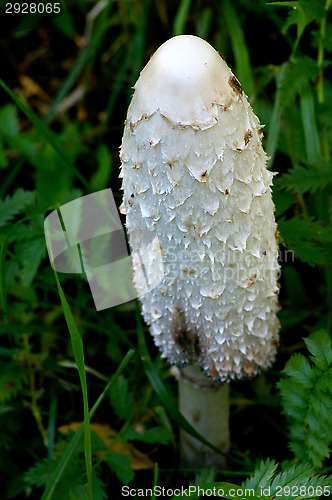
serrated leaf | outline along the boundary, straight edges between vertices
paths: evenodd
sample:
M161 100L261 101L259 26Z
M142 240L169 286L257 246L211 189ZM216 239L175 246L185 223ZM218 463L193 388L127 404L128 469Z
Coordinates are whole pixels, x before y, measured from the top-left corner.
M316 378L310 364L304 356L300 354L294 354L290 359L283 373L287 375L296 379L296 382L302 385L307 388L312 387L313 384Z
M306 410L308 406L308 401L307 397L306 390L301 390L302 388L295 384L280 384L280 387L284 390L283 397L284 402L290 404L292 408L294 407L297 411L301 412ZM285 410L287 412L288 407L286 407ZM291 392L289 391L291 387Z
M34 199L34 193L30 191L26 191L22 188L18 188L15 192L13 196L8 196L4 199L0 199L0 228L10 222L13 217L21 212L25 206L33 203Z
M328 372L322 375L319 380L319 385L321 390L328 392L330 392L330 393L332 397L332 375L331 371L328 371Z
M69 496L70 500L91 500L92 496L92 492L90 487L87 483L83 485L77 485L73 490L72 488L69 492Z
M314 332L308 337L304 341L308 350L313 354L314 358L311 358L320 369L324 371L329 369L332 362L332 348L331 337L327 331L323 329L318 331Z
M273 495L277 493L277 488L283 488L284 492L287 485L290 489L293 486L306 485L313 471L313 467L308 464L300 464L302 465L295 466L284 472L277 475L274 479L271 485L271 494ZM292 497L292 492L291 490L289 495L284 493L281 498L287 499Z
M298 165L289 170L287 173L282 175L279 180L280 184L287 190L295 193L297 192L302 194L306 192L314 193L323 189L332 184L332 165L326 162L318 168L314 167L303 167Z
M286 70L282 74L282 76L279 81L280 102L282 107L286 107L294 101L297 95L301 93L303 89L309 85L310 83L315 81L319 73L319 69L315 60L307 56L302 56L297 59L296 63L290 63L286 66Z
M124 376L120 375L115 383L112 388L109 394L110 401L118 417L122 418L128 421L131 420L135 410L135 408L132 402L132 394L129 390L129 386L128 382Z
M259 468L255 472L253 476L245 481L242 485L246 488L252 488L257 491L259 488L264 488L269 485L271 479L275 473L278 465L276 464L274 460L268 460L261 462Z
M110 468L116 475L121 482L126 485L134 479L135 475L131 467L129 457L118 453L107 453L105 457Z
M287 19L282 31L285 36L288 30L291 26L296 25L297 31L296 44L297 46L299 42L306 27L307 23L306 15L298 1L294 2L284 2L280 3L280 5L285 3L292 4L293 10L289 11Z
M324 421L324 420L328 421L332 414L332 398L328 395L320 391L315 389L310 399L310 405L309 409L313 411L320 420Z
M68 464L57 486L56 495L57 500L68 500L70 489L75 488L78 483L85 483L85 477L82 460L80 457L75 456ZM27 485L36 487L37 488L47 485L58 464L60 458L59 454L43 460L32 467L26 472L24 478Z
M269 460L261 463L252 476L243 483L241 487L249 488L253 488L255 493L260 495L267 494L270 499L276 497L281 500L315 498L319 497L324 492L328 493L332 484L332 479L330 475L329 477L316 475L312 466L308 464L302 464L294 466L281 473L276 474L277 464ZM302 452L296 444L291 446L298 456ZM264 480L261 479L268 470L268 477ZM261 483L265 483L263 489ZM216 485L219 483L211 483Z
M330 450L328 445L324 439L318 437L317 434L309 434L308 439L308 454L314 466L320 467L323 459L329 457Z
M288 248L294 251L296 257L305 262L313 266L318 264L323 265L328 264L330 257L330 250L326 244L332 242L332 227L324 225L310 217L303 218L295 217L287 220L283 216L278 222L278 228L282 237Z
M311 23L313 21L319 22L326 14L324 4L325 3L320 0L299 0L299 3L305 14L307 24Z
M78 485L73 489L71 489L69 493L70 499L77 500L108 500L109 496L105 490L105 486L100 478L94 470L93 473L93 491L91 495L91 489L90 484Z
M290 433L291 437L290 448L301 460L310 462L315 466L320 467L324 459L329 456L332 439L331 417L332 413L332 396L330 390L330 379L332 384L332 375L330 367L332 356L331 338L326 330L319 330L311 334L305 341L313 356L310 356L312 364L301 354L294 354L285 366L283 377L278 384L283 406L283 412L290 417Z

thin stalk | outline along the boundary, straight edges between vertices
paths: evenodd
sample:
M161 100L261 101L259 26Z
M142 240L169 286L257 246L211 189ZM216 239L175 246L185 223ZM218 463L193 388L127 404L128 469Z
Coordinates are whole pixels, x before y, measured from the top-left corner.
M216 447L223 453L228 453L230 446L229 415L229 383L215 385L215 383L206 377L198 367L190 366L180 370L176 370L175 374L179 380L178 381L179 410L191 425L207 440L214 443ZM180 452L182 465L186 467L201 467L214 466L220 468L224 468L226 464L225 456L216 452L181 429L180 432Z

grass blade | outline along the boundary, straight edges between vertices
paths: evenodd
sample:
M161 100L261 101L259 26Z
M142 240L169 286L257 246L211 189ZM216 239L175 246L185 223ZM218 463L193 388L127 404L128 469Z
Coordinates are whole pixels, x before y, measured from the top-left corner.
M159 473L158 463L156 462L154 466L154 474L153 491L153 495L151 500L156 500L156 495L155 490L156 492L156 486L158 485L158 481Z
M236 67L236 75L244 89L245 93L248 94L250 101L255 94L255 85L253 75L251 69L250 58L243 30L235 8L229 0L224 0L222 7L222 12L228 27L228 31L231 38L232 46Z
M318 131L317 127L314 103L314 99L312 89L309 85L304 87L300 95L301 112L303 128L305 137L306 153L308 161L310 164L314 165L321 160L321 153L320 140Z
M188 13L191 5L191 0L181 0L181 2L178 9L174 19L173 26L173 36L175 36L183 34L185 29L186 22L188 17Z
M271 121L268 127L268 132L266 146L266 150L270 157L270 165L273 165L273 161L277 150L279 134L280 130L280 123L282 111L282 105L280 97L280 83L283 80L284 74L287 69L285 64L279 69L281 70L277 73L276 80L277 90L273 109Z
M87 387L85 367L83 343L81 336L79 332L72 313L61 286L58 277L55 267L52 262L54 272L62 307L71 338L73 352L79 375L81 386L83 399L84 413L84 439L85 459L88 483L92 489L92 457L91 436L88 401ZM50 240L48 247L52 253ZM46 231L46 238L49 239L49 235ZM53 260L53 255L51 255L52 260Z
M50 500L52 497L56 487L67 465L80 441L83 435L84 429L84 422L72 438L72 439L61 458L45 490L42 496L41 500ZM91 420L109 390L118 377L126 367L133 355L135 351L132 349L129 350L116 371L93 406L90 412L89 417Z

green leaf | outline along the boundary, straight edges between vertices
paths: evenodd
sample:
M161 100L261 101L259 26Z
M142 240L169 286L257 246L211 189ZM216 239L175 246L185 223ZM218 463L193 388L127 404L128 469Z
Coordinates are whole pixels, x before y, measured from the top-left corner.
M100 145L97 151L97 171L93 176L91 180L91 186L94 191L98 191L106 188L109 182L112 168L112 158L109 149L104 145Z
M257 491L260 488L264 488L269 485L271 479L275 473L278 465L272 460L268 460L261 462L259 466L255 471L252 477L246 480L242 485L247 488L252 488Z
M282 107L284 108L290 105L295 100L296 96L302 92L310 83L315 81L319 73L319 69L315 60L307 56L297 58L296 63L287 63L285 67L285 71L282 72L279 83L280 87L280 102Z
M255 85L250 62L250 57L248 47L245 38L245 34L240 22L238 15L238 10L234 4L234 3L229 0L225 0L220 4L222 7L222 13L227 25L232 44L232 48L236 65L236 74L244 89L244 91L248 94L249 99L253 98L255 91Z
M280 184L286 189L295 193L297 192L302 194L306 192L314 193L322 190L332 184L332 163L325 162L319 167L313 166L303 167L298 165L289 170L287 173L282 175L279 179Z
M134 479L135 474L130 464L130 460L129 456L117 453L106 453L105 457L110 468L116 475L121 482L126 485Z
M0 200L0 227L4 226L14 218L18 214L23 210L25 206L32 204L34 200L34 193L30 191L26 191L22 188L18 188L12 196L8 196L4 199Z
M19 133L19 128L18 111L16 106L10 103L0 108L0 132L5 136L16 137Z
M275 204L275 216L278 217L284 213L287 209L291 207L294 202L294 196L291 194L286 192L278 187L278 186L280 179L279 177L279 181L273 187L273 200Z
M305 29L307 25L307 21L305 13L302 7L298 1L294 2L282 2L278 5L286 4L286 3L294 8L289 12L287 20L283 28L283 34L286 34L288 30L291 26L296 25L297 29L297 35L295 45L296 48L300 40ZM293 52L295 51L293 48Z
M313 21L319 22L325 15L324 3L320 0L298 0L294 1L281 1L269 3L269 5L290 7L292 10L289 12L287 20L283 28L284 35L292 25L296 25L297 29L297 36L293 52L294 52L307 25L309 25Z
M323 459L329 457L332 440L331 418L332 412L332 395L330 389L332 385L332 372L330 366L332 362L332 349L330 336L326 330L319 330L311 334L308 338L304 339L309 351L314 355L310 357L312 364L301 354L294 354L287 363L283 373L283 377L278 384L282 401L284 413L290 417L290 433L291 437L290 448L302 461L308 462L317 467L321 467Z
M253 477L246 480L241 486L245 488L253 488L255 493L260 495L265 494L271 499L271 497L276 497L282 500L295 499L317 498L324 494L328 496L332 483L332 479L330 475L329 477L316 475L313 467L308 464L302 464L291 467L284 472L276 474L276 466L273 461L262 462L259 467L254 473Z
M303 261L311 265L319 264L323 265L329 263L330 255L329 245L332 240L332 226L326 226L310 217L303 218L295 217L288 219L282 217L278 222L278 229L283 240L288 248L294 251L296 257Z
M84 432L85 454L86 466L88 482L92 488L92 461L91 438L90 422L88 400L87 386L85 368L83 344L82 339L77 327L75 320L60 284L56 271L54 272L62 307L68 328L70 334L73 352L79 375L81 386L83 400L84 418ZM46 234L46 238L49 238L49 234ZM52 248L49 244L47 248ZM51 256L52 260L53 262L53 256Z
M189 10L191 5L191 0L181 0L176 14L174 18L173 25L173 36L175 36L180 35L184 33Z
M311 334L308 338L304 339L306 346L313 356L311 358L320 369L324 371L329 369L332 362L332 350L331 337L326 330L322 329Z
M268 132L267 136L266 149L271 159L271 164L273 163L274 157L277 150L280 130L280 121L283 107L282 102L280 96L280 90L281 92L280 84L284 76L284 74L287 70L287 65L283 64L280 69L276 76L277 90L274 103L272 115L270 122L268 126Z
M302 120L303 128L304 132L307 161L311 164L320 164L322 159L319 133L316 118L314 97L312 89L310 85L303 86L300 96L300 100Z
M83 484L85 485L79 485L69 491L69 496L70 500L91 500L92 498L92 491L89 485L87 484Z
M78 485L74 488L70 489L69 494L69 498L75 500L109 500L109 496L105 490L105 486L100 478L97 474L94 469L93 480L93 492L89 484Z
M23 286L28 288L32 282L35 276L42 261L46 255L46 249L45 240L43 236L38 238L33 239L19 243L16 247L17 257L21 260L22 264L22 270L21 279Z
M318 23L322 18L326 16L326 11L324 3L320 0L299 0L299 2L305 14L307 24L312 23L310 22L315 21Z
M288 376L296 379L297 383L301 384L304 388L308 388L312 387L316 380L316 378L308 360L301 354L296 353L291 357L286 366L284 373ZM308 339L304 339L305 343Z
M152 443L168 444L172 437L170 433L167 429L158 427L154 427L146 430L143 433L139 432L132 427L129 427L120 433L122 439L127 440L138 440L143 442Z
M129 385L127 379L121 374L117 379L109 393L110 401L117 415L121 418L128 421L132 419L135 409L135 407L132 400L133 396L131 391L129 391Z
M68 500L70 489L75 487L79 482L84 483L85 478L84 475L84 469L82 466L82 459L76 455L68 464L57 486L56 500ZM29 469L25 474L24 478L27 485L36 487L37 488L46 486L54 473L61 457L57 455L51 458L44 459Z

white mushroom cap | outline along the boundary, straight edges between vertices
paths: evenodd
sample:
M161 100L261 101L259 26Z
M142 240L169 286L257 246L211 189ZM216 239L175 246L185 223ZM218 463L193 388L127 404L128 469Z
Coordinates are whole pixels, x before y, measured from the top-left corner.
M121 149L124 198L121 210L125 214L131 249L135 253L146 247L156 235L163 260L164 274L159 286L140 297L143 315L163 356L176 366L197 365L213 379L225 381L254 374L271 365L276 356L279 324L276 315L278 308L278 250L271 188L273 175L266 167L266 156L261 143L261 127L238 81L221 57L208 43L194 36L179 36L169 40L158 49L140 75L128 112ZM142 274L134 262L134 282L139 294L142 287Z
M201 38L190 35L179 35L165 42L154 54L141 73L139 78L134 87L135 93L128 117L131 123L136 123L145 116L150 116L157 111L173 122L178 122L183 125L202 126L206 128L216 123L219 105L227 107L231 103L232 97L229 81L233 76L230 70L224 61L213 47Z

